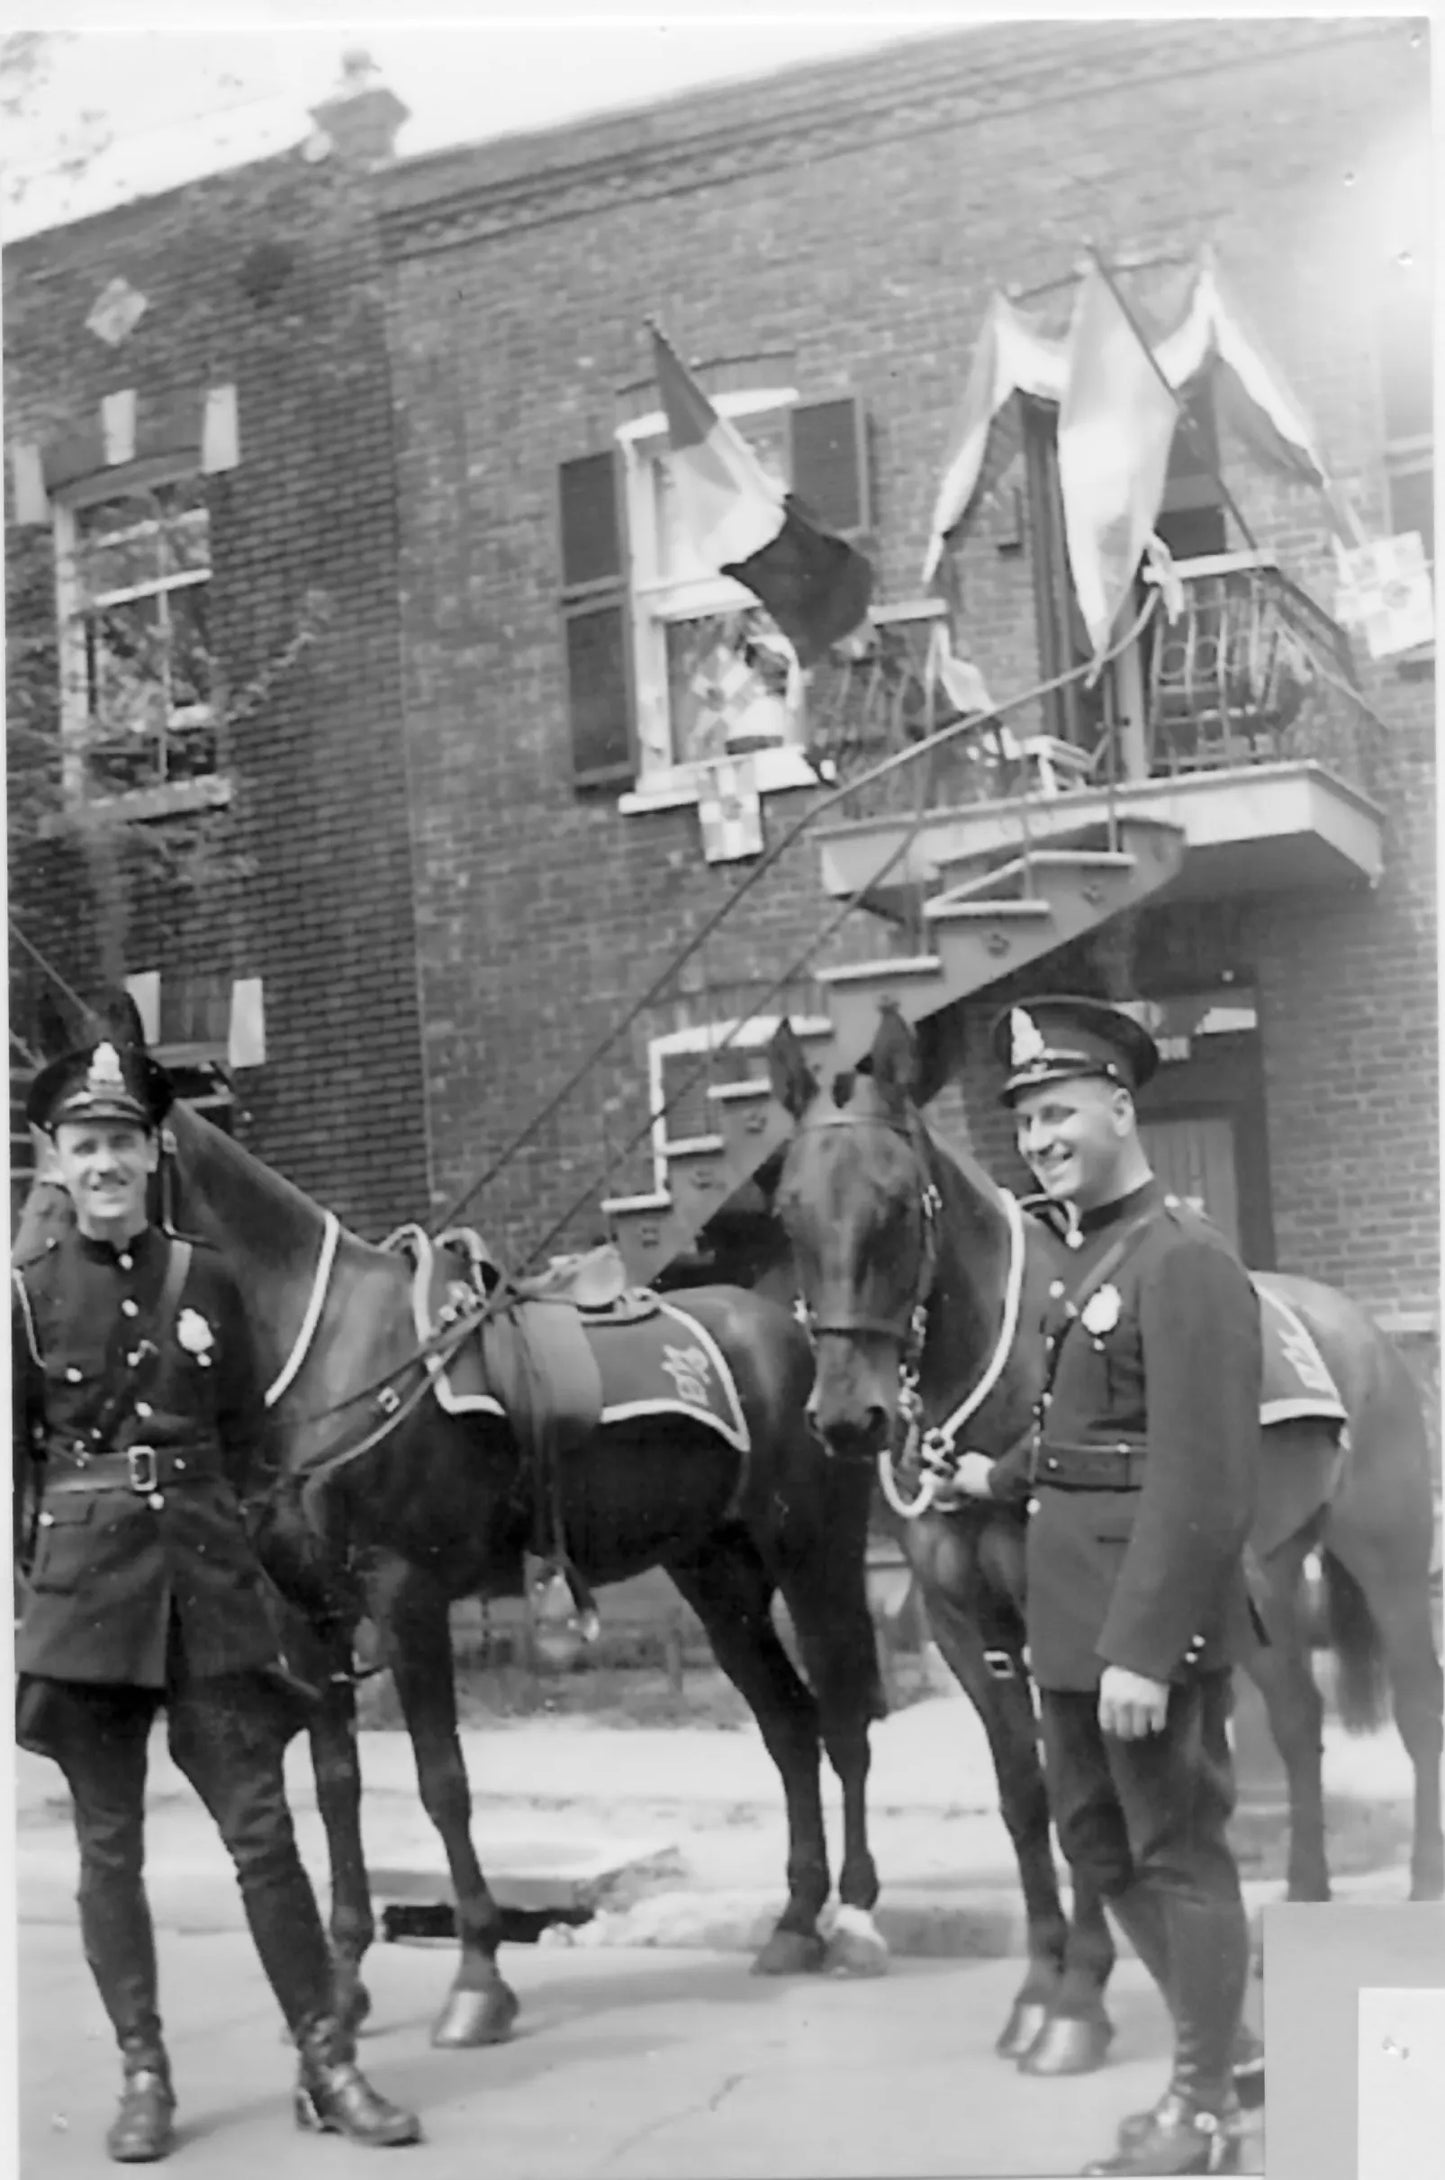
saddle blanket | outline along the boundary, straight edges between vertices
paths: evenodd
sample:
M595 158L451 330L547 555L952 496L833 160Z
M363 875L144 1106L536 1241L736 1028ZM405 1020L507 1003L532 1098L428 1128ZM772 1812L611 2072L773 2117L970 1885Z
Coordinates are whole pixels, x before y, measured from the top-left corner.
M1301 1418L1324 1418L1344 1423L1349 1419L1334 1378L1307 1326L1265 1274L1253 1277L1260 1301L1263 1342L1263 1383L1260 1421L1265 1425Z
M614 1309L582 1307L576 1312L601 1377L603 1426L646 1416L672 1415L712 1430L742 1455L751 1452L750 1432L730 1366L711 1334L697 1319L661 1296L617 1295ZM478 1307L491 1261L475 1236L462 1229L441 1239L453 1247L438 1247L417 1228L401 1230L415 1266L411 1304L418 1340L427 1341L447 1320L455 1321ZM504 1418L506 1410L486 1384L480 1338L471 1335L445 1362L433 1355L427 1365L439 1405L451 1414L490 1413Z

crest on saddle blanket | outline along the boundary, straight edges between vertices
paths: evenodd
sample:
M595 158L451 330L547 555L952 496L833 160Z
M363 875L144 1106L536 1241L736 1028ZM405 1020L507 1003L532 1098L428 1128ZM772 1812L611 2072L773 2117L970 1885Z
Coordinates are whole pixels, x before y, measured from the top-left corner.
M581 1262L584 1278L568 1278L569 1266L537 1283L537 1292L572 1302L601 1382L601 1425L652 1415L673 1415L714 1431L741 1454L751 1451L750 1433L730 1367L708 1329L687 1312L659 1296L642 1297L614 1289L598 1278L600 1253ZM481 1305L477 1267L490 1261L472 1235L442 1236L442 1241L466 1246L468 1278L452 1253L416 1230L408 1230L408 1247L416 1265L411 1298L417 1336L425 1341L449 1320L456 1322ZM480 1340L469 1336L446 1360L427 1358L435 1397L448 1414L489 1413L503 1418L507 1411L487 1385Z
M1314 1416L1344 1422L1349 1419L1334 1378L1311 1332L1266 1274L1254 1274L1254 1282L1260 1302L1263 1343L1263 1381L1260 1418L1264 1425Z

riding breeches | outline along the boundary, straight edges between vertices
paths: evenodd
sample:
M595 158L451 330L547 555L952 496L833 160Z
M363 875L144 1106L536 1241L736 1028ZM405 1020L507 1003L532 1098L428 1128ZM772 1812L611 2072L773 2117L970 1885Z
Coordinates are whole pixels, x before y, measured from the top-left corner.
M284 1787L283 1758L286 1734L275 1693L258 1674L245 1673L194 1680L178 1676L165 1691L64 1682L49 1683L45 1689L47 1742L70 1787L80 1860L79 1908L84 1951L128 2064L145 2065L159 2047L155 1945L143 1878L144 1806L148 1736L158 1710L166 1708L170 1753L210 1813L235 1866L246 1916L263 1969L293 2034L330 2009L330 1958L313 1890L298 1854Z

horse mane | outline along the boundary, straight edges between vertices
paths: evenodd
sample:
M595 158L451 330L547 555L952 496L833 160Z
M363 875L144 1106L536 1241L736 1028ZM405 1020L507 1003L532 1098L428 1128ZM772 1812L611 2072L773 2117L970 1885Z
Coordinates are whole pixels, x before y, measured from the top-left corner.
M168 1115L166 1125L171 1129L178 1151L188 1145L226 1178L236 1179L267 1198L282 1218L320 1222L326 1218L326 1209L293 1182L253 1154L231 1136L185 1102L178 1100ZM343 1225L341 1237L355 1249L373 1254L383 1253Z

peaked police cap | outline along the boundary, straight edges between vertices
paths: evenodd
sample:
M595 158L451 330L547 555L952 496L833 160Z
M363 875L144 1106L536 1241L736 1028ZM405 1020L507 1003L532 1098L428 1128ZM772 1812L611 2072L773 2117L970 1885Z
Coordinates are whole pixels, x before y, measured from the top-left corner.
M64 1054L40 1072L30 1089L26 1110L30 1123L52 1134L62 1123L107 1120L127 1122L150 1132L159 1126L173 1099L170 1076L150 1055L136 1048L105 1041Z
M1004 1011L992 1024L991 1039L995 1055L1009 1072L1001 1095L1003 1103L1012 1104L1023 1091L1051 1082L1098 1076L1134 1092L1150 1080L1159 1065L1159 1050L1152 1036L1131 1014L1104 1002L1075 996L1044 996Z

